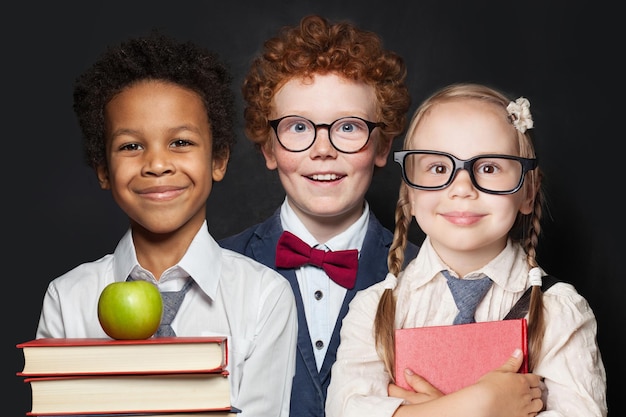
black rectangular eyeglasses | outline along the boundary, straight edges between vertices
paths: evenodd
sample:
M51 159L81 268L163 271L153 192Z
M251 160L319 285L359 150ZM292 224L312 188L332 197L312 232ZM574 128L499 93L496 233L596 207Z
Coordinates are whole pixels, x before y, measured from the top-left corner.
M491 154L479 155L466 160L460 159L451 154L443 152L426 150L405 150L394 152L394 161L401 165L403 181L411 187L422 190L440 190L450 186L459 170L467 170L474 187L482 192L499 195L512 194L518 191L523 184L526 173L537 167L537 159L498 154Z

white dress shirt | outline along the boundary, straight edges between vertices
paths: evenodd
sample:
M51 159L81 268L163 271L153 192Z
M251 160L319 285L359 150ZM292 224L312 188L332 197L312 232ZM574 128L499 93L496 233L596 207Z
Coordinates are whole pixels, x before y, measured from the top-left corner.
M125 281L128 276L153 282L165 291L177 291L190 276L195 282L188 292L171 326L178 336L228 335L228 370L230 374L232 405L242 410L241 416L288 416L292 382L295 371L295 358L297 335L297 316L294 296L288 282L277 272L247 257L220 247L210 235L205 221L181 261L164 272L158 282L151 273L138 264L130 230L122 237L113 254L108 254L98 260L80 265L51 282L45 295L36 338L51 337L57 338L82 337L98 338L107 337L100 325L97 316L97 304L100 293L108 283Z
M322 268L310 265L305 265L295 270L303 302L305 315L318 370L321 369L337 320L347 289L331 280ZM369 218L369 207L366 201L363 213L358 220L343 232L332 238L323 244L317 241L307 229L290 206L286 197L281 207L280 217L283 229L292 233L313 248L332 251L354 249L361 250L366 235Z
M547 390L546 410L538 414L542 417L603 417L607 416L605 371L596 340L597 323L588 302L569 284L561 282L554 285L543 295L546 328L539 361L533 372L544 377ZM391 286L396 279L390 274L386 280L359 292L350 304L350 309L343 322L340 344L332 371L326 406L327 417L361 417L365 415L391 416L402 403L401 399L387 396L387 389L390 379L376 351L372 329L379 299L386 286ZM451 324L458 310L441 270L448 269L433 249L430 240L426 238L418 255L399 276L394 293L397 298L395 328L405 328ZM477 322L502 319L528 287L528 270L523 249L518 245L509 242L504 251L483 268L468 275L484 273L495 282L477 309L475 316Z

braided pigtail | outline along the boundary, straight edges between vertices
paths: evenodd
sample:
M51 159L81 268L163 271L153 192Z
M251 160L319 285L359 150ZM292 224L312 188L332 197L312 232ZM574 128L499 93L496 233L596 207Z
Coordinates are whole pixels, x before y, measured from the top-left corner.
M397 276L402 269L405 259L404 260L405 251L408 240L408 233L410 224L412 219L410 203L408 199L408 187L404 182L400 184L399 197L396 207L395 216L395 223L396 225L393 239L388 256L388 266L389 272Z
M395 213L396 226L392 243L389 251L388 262L389 273L386 279L385 289L379 301L374 322L374 336L377 350L392 381L394 381L395 343L395 323L396 301L393 292L397 282L395 277L399 276L404 260L404 251L407 243L409 226L412 218L408 198L408 188L403 182L400 186L399 197Z
M537 192L532 213L529 220L528 235L524 237L523 245L527 255L527 261L531 271L531 283L532 287L529 308L528 330L529 352L529 371L532 371L537 363L543 341L545 329L545 324L543 302L543 293L541 289L541 281L536 258L536 250L538 243L541 227L540 222L542 213L543 197L541 192ZM539 275L539 279L532 279L533 272L534 267ZM540 177L540 172L536 172L535 175Z

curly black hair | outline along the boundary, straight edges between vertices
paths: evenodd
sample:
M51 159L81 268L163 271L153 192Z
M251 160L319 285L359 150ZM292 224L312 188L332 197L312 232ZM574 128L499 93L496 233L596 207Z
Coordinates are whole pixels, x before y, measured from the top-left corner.
M154 30L148 35L127 40L116 46L109 46L97 61L76 79L73 95L74 101L73 107L82 131L85 162L94 169L106 165L104 126L104 109L106 104L122 90L143 80L160 80L176 84L196 92L203 100L211 127L213 139L213 152L216 158L228 158L235 141L233 125L234 121L234 95L231 88L232 78L228 68L219 58L217 54L191 42L179 42Z

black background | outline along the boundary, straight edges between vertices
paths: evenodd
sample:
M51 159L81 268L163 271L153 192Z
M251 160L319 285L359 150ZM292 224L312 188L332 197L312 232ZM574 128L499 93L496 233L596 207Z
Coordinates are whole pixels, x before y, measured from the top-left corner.
M624 308L624 257L623 170L620 154L623 138L623 70L616 64L624 49L621 28L612 23L619 14L602 2L542 1L397 1L370 2L327 0L290 2L251 1L79 2L71 7L55 2L19 2L2 12L2 99L3 235L2 267L5 281L2 310L8 337L4 337L2 369L6 415L23 416L30 408L30 388L15 374L23 365L22 353L14 345L34 337L43 295L49 281L77 265L112 252L128 223L107 192L100 190L94 173L83 163L80 133L72 109L72 81L103 52L106 46L157 28L173 36L198 42L219 53L233 71L238 99L237 142L225 180L215 186L209 200L208 219L212 236L221 238L269 216L285 197L275 173L266 170L261 156L244 137L239 87L251 58L280 26L295 24L306 13L321 13L332 20L345 19L381 34L386 47L399 52L407 62L413 110L431 91L454 81L486 82L513 95L529 97L535 124L536 147L546 176L545 185L549 203L539 255L540 264L550 273L571 282L587 298L598 319L598 339L607 372L609 409L614 417L626 415L622 392ZM393 216L400 177L398 166L392 160L375 178L367 199L382 223L393 230ZM417 244L422 238L415 227L411 237ZM401 148L398 139L393 150Z

